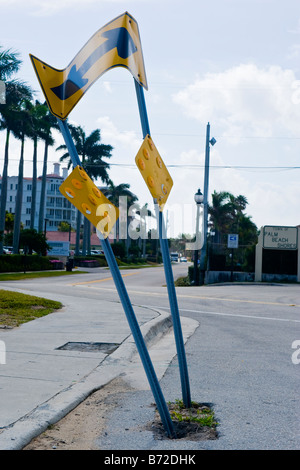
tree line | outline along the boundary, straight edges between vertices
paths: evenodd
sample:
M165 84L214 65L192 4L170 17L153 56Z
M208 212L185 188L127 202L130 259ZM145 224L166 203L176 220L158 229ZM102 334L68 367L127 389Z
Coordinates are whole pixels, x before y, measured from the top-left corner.
M207 241L208 247L207 259L205 261L207 267L212 270L224 270L234 260L235 269L239 267L245 271L254 271L254 257L258 236L258 230L255 224L245 212L248 202L246 197L242 195L236 196L227 191L214 191L211 196L211 204L208 205L208 216L209 214ZM170 239L171 251L178 252L185 256L193 258L194 253L186 250L186 245L194 240L191 234L181 233L178 238ZM234 253L227 248L228 234L237 234L239 237L239 248L234 250ZM234 256L233 260L229 257Z
M38 142L44 142L44 151L40 201L37 227L40 234L43 230L45 215L47 163L49 146L54 146L55 142L53 135L53 130L58 128L57 120L50 111L46 103L41 103L34 98L34 93L30 86L15 77L22 63L18 53L11 50L4 50L0 46L0 80L5 83L5 102L0 105L0 130L5 131L5 141L4 160L1 184L0 217L0 254L3 254L3 236L5 229L5 222L7 217L6 206L8 178L9 148L11 134L20 141L20 153L16 199L13 228L13 252L18 254L20 240L24 166L24 147L26 137L33 140L33 160L30 230L34 231L37 202L37 164ZM69 125L70 131L83 166L91 178L95 180L99 178L107 186L105 190L106 195L114 199L120 195L127 196L130 203L137 201L137 197L130 191L128 183L115 186L111 180L108 173L110 166L106 160L112 157L113 146L101 144L101 134L99 128L87 135L82 127ZM88 222L84 217L84 250L89 248L91 228ZM77 230L76 251L79 252L79 240L82 215L78 210L77 217ZM68 161L68 169L72 162L67 151L60 157L60 161ZM60 145L56 150L61 151L66 149L66 145Z
M24 152L25 138L33 140L32 194L31 201L30 230L34 230L37 201L37 163L38 143L42 141L44 148L42 178L37 230L40 235L43 231L45 217L46 179L49 147L55 144L53 130L58 129L57 119L52 115L46 103L41 103L34 98L34 93L30 86L15 77L22 64L18 53L10 50L3 50L0 45L0 80L4 82L6 91L5 103L0 104L0 130L5 132L4 161L2 175L0 210L0 254L3 254L3 235L5 230L7 190L10 136L12 135L20 141L20 153L17 190L13 228L13 252L18 254L20 241L24 164ZM98 128L87 135L82 127L69 124L70 131L82 165L92 179L100 179L106 186L103 191L113 204L118 205L120 196L127 196L128 206L137 202L138 198L130 190L130 184L114 185L108 174L110 166L108 160L112 157L113 146L101 143L101 133ZM246 198L242 195L236 196L228 192L213 192L211 204L208 211L209 215L210 238L216 246L226 244L227 233L239 233L240 244L245 246L254 245L257 239L257 228L249 216L244 212L248 203ZM88 220L84 217L83 253L89 252L91 228ZM79 254L80 236L80 229L82 222L82 214L77 210L76 235L76 254ZM59 159L70 168L72 163L65 145L61 145L55 149L64 152ZM115 233L118 239L118 221Z

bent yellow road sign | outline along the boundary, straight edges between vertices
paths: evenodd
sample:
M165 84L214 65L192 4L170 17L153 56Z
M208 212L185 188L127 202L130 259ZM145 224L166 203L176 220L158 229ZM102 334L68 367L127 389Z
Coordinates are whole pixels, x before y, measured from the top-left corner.
M31 60L50 110L54 115L63 120L65 119L90 86L109 69L119 66L127 68L132 74L137 82L148 89L138 26L136 21L127 11L97 31L94 35L79 52L68 66L64 69L59 70L54 68L30 54Z
M119 211L103 194L96 186L81 166L77 166L61 185L59 189L63 196L67 198L104 236L104 238L107 238L119 216Z
M155 201L159 205L159 209L162 211L171 191L173 185L173 181L163 161L156 148L150 135L147 135L144 140L136 156L135 161L149 189L151 194Z

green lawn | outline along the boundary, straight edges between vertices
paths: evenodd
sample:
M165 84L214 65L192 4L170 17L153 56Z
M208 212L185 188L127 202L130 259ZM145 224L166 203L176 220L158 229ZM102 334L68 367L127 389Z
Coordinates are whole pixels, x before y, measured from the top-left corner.
M38 278L49 277L53 277L69 275L82 274L86 274L86 271L70 271L72 272L66 271L36 271L38 272L20 273L22 272L8 273L0 273L0 282L3 281L21 280L28 279Z
M38 297L15 292L12 291L0 290L0 325L4 325L8 327L16 327L24 323L31 321L35 319L49 314L56 310L61 308L63 305L59 302Z

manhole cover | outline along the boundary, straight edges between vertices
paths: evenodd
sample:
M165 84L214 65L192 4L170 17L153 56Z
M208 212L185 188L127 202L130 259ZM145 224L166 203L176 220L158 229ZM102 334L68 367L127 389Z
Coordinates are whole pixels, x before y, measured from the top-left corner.
M62 350L76 351L85 352L103 352L107 354L111 354L113 352L118 348L119 344L117 343L113 343L93 342L69 342L55 349Z

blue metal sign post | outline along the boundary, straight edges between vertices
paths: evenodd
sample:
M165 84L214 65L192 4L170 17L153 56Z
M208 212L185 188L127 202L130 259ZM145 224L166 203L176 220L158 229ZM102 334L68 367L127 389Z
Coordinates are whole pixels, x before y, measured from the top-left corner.
M185 353L184 344L181 325L176 294L174 281L170 258L168 245L162 211L159 211L158 217L159 237L162 254L168 293L171 312L173 321L174 333L177 351L178 359L181 381L183 401L187 408L191 408L191 398L189 381L187 363ZM139 83L134 80L138 104L143 135L144 139L147 134L151 135L143 89Z
M50 110L57 118L58 123L74 167L82 166L71 135L65 120L70 112L89 87L106 71L114 67L121 66L128 69L141 86L147 86L138 28L137 24L132 16L126 12L101 28L80 51L66 69L57 70L30 54L33 65ZM169 437L176 437L175 432L168 408L164 398L147 349L136 318L126 289L109 241L99 231L99 235L105 256L112 275L143 365L162 420L163 425ZM117 54L108 54L111 50L117 48ZM103 38L107 39L104 43Z
M122 277L110 244L108 238L100 237L101 244L121 301L134 339L146 374L165 430L168 436L173 438L176 437L175 432L168 408L166 403L150 357L147 349L138 323ZM67 147L74 167L81 164L78 154L69 130L65 121L58 120L59 126Z

